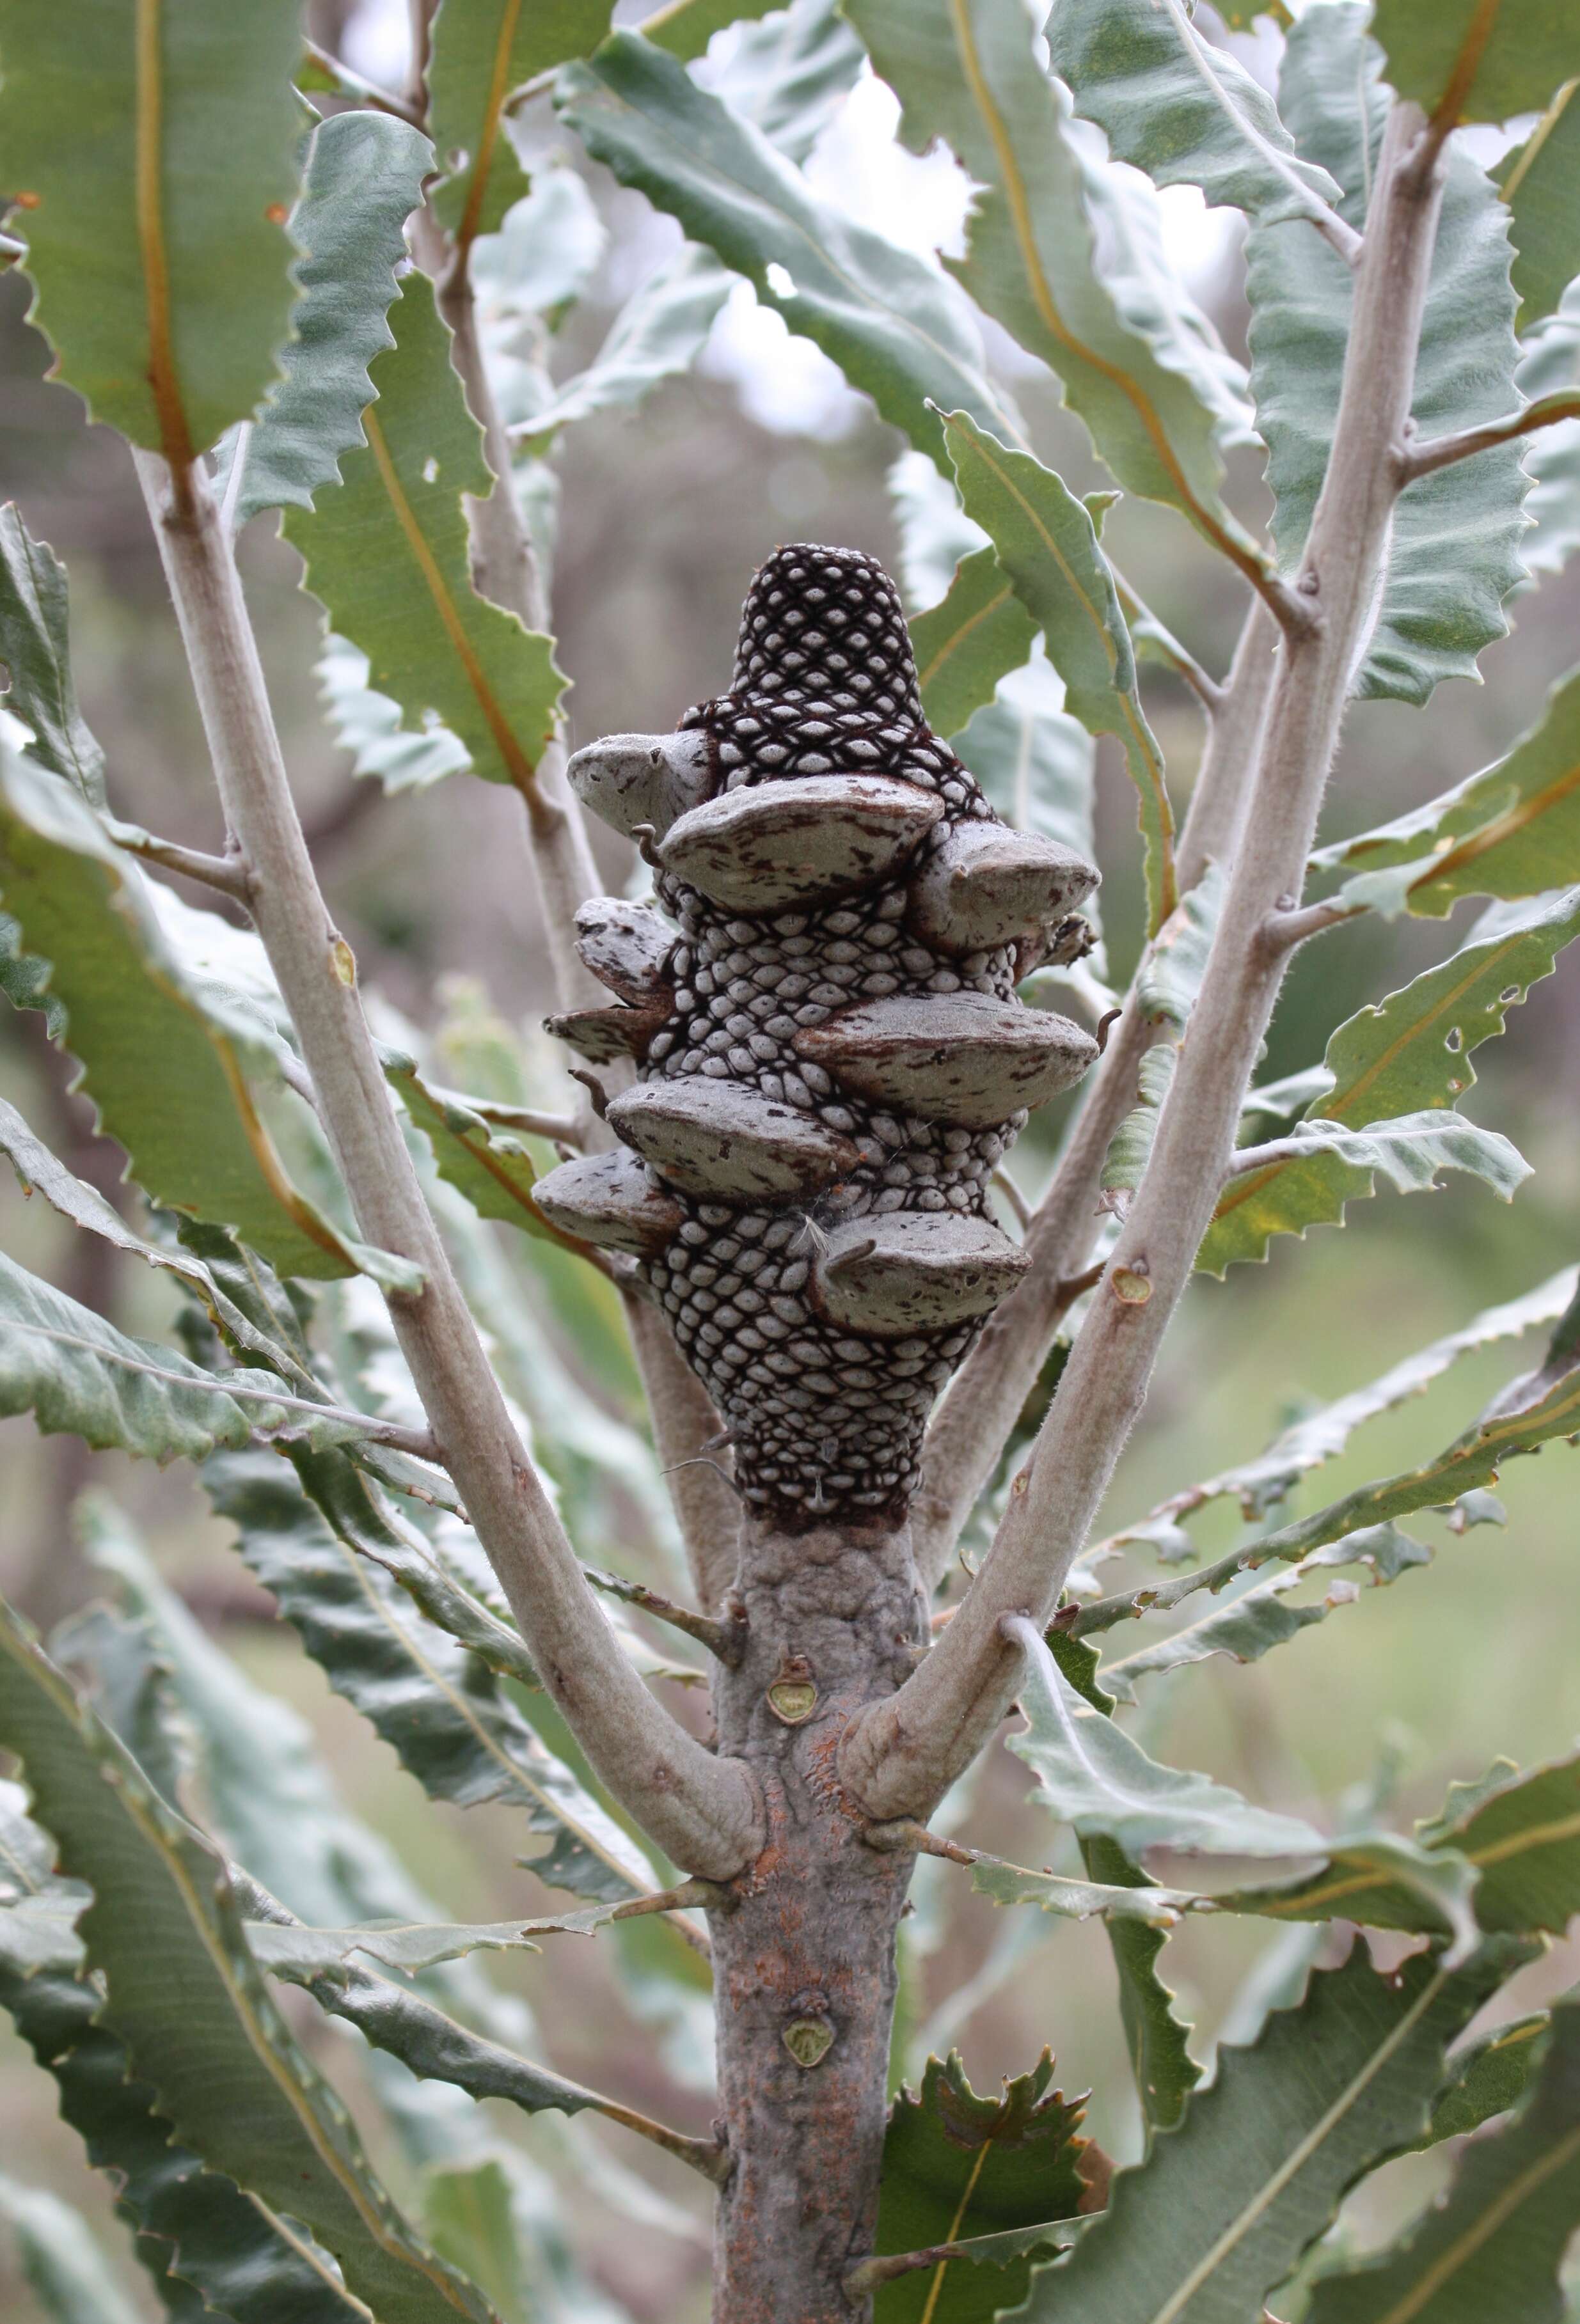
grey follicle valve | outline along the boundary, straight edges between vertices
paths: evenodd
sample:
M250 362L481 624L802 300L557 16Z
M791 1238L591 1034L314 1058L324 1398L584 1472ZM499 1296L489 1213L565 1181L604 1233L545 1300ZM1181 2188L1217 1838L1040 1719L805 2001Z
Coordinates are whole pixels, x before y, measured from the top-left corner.
M673 736L618 735L575 753L568 776L584 804L627 837L642 833L660 908L597 899L578 914L578 949L615 1004L550 1021L586 1057L633 1056L638 1079L607 1106L619 1152L567 1162L540 1181L534 1195L556 1226L630 1256L726 1421L746 1503L781 1526L897 1517L914 1487L926 1414L985 1318L1025 1271L1025 1254L988 1216L988 1182L1030 1110L1081 1077L1098 1051L1082 1028L1019 1001L1016 982L1054 949L1080 944L1076 912L1098 875L1072 851L1000 824L967 770L925 724L900 599L875 560L851 549L791 547L767 561L747 597L731 691L690 711Z

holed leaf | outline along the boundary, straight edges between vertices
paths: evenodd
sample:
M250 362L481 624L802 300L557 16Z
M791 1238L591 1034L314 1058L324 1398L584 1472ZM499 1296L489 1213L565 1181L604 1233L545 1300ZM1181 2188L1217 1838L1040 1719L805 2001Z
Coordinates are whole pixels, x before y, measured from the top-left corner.
M37 1818L56 1841L62 1867L75 1877L92 1873L93 1898L79 1924L88 1960L107 1987L101 2022L125 2045L134 2073L151 2082L177 2137L271 2209L303 2221L338 2262L349 2288L391 2324L430 2324L459 2314L486 2324L492 2313L477 2293L418 2240L369 2168L350 2118L294 2042L253 1963L225 1862L202 1837L163 1805L126 1751L76 1699L63 1678L6 1609L0 1609L0 1738L22 1759Z
M472 586L464 494L485 499L497 484L482 453L481 431L467 410L430 283L413 275L390 315L395 344L371 365L377 399L362 416L366 446L341 456L341 484L321 489L313 510L289 509L282 530L306 562L308 586L324 606L332 630L368 655L372 687L400 704L405 725L420 728L438 720L465 746L476 772L490 780L526 785L552 730L563 683L548 637L525 630L515 615L481 598Z
M0 124L10 193L25 225L40 324L56 348L61 373L99 421L184 465L252 410L275 374L276 350L289 337L291 300L286 223L297 189L300 116L291 82L300 54L300 11L291 0L262 0L217 12L204 0L171 0L134 11L116 0L87 0L68 28L48 0L30 0L8 12Z
M1580 82L1572 78L1559 89L1529 137L1505 157L1492 172L1510 209L1510 234L1516 252L1511 280L1520 301L1518 322L1521 333L1557 310L1566 290L1580 271L1580 240L1574 223L1580 190L1580 108L1571 104Z
M263 509L292 504L310 508L317 487L338 480L340 455L365 442L360 417L374 393L367 364L393 342L385 318L397 291L395 270L406 254L403 229L432 161L432 144L409 124L374 110L352 110L319 122L309 145L301 197L291 225L303 254L295 269L300 295L292 314L293 336L281 350L282 377L231 455L242 469L226 492L238 524Z

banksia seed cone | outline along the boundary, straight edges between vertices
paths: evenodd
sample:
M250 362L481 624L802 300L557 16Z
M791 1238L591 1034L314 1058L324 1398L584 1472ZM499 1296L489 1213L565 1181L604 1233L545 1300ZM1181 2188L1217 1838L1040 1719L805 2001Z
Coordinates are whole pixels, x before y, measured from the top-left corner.
M635 1057L640 1078L607 1109L621 1150L561 1165L535 1191L546 1216L587 1240L630 1255L730 1427L740 1489L755 1510L784 1526L900 1516L914 1486L926 1414L984 1319L1027 1264L987 1215L987 1181L1031 1108L1082 1075L1096 1045L1072 1022L1021 1005L1014 986L1058 942L1098 873L1069 850L1002 825L968 771L926 724L899 595L876 561L856 551L799 546L779 550L759 572L745 604L731 692L690 710L674 736L619 736L576 753L569 779L587 807L647 848L664 913L603 898L582 908L579 950L620 1004L549 1021L587 1058Z

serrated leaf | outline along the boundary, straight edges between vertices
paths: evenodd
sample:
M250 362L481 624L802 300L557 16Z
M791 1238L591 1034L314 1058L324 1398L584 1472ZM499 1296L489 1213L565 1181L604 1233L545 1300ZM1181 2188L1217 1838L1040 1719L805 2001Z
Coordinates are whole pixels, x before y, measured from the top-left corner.
M1503 0L1490 7L1482 0L1437 0L1425 9L1409 0L1377 0L1374 35L1387 60L1389 79L1400 95L1421 105L1430 116L1448 125L1465 121L1500 122L1544 108L1557 86L1572 78L1580 63L1580 32L1566 10L1551 8L1542 0Z
M1580 932L1579 888L1534 904L1507 930L1468 944L1440 965L1348 1019L1329 1038L1326 1058L1335 1084L1300 1127L1331 1121L1346 1130L1417 1120L1437 1110L1450 1127L1455 1105L1476 1081L1468 1053L1502 1029L1506 1010L1553 969L1558 951ZM1342 1151L1266 1164L1230 1180L1197 1258L1197 1268L1220 1276L1235 1260L1261 1258L1271 1236L1342 1216L1344 1200L1365 1191ZM1486 1148L1482 1160L1501 1170L1511 1192L1508 1160Z
M302 191L291 220L292 235L303 253L294 270L300 295L291 314L292 336L280 351L281 377L232 455L242 471L226 493L238 525L263 509L291 504L311 508L317 488L338 481L340 455L365 443L361 415L375 393L367 365L393 343L385 316L397 293L396 268L405 258L404 223L420 200L422 178L432 167L433 147L407 122L371 110L353 110L319 122L308 146Z
M1501 604L1520 581L1525 482L1517 443L1439 470L1410 484L1395 503L1387 572L1365 656L1354 682L1359 696L1424 703L1445 678L1473 677L1481 649L1507 632ZM1291 222L1252 228L1246 245L1252 388L1276 503L1273 528L1283 570L1298 565L1326 470L1354 295L1352 269L1305 224ZM1502 416L1519 404L1506 212L1492 182L1467 154L1452 146L1415 371L1412 417L1422 438ZM1280 108L1304 154L1326 165L1344 186L1350 223L1362 226L1385 115L1363 5L1343 0L1304 15L1289 33L1280 84Z
M548 401L524 417L520 431L522 440L531 451L542 452L560 429L607 410L633 408L661 381L687 371L702 348L732 287L731 276L708 252L689 244L655 270L622 307L592 364L566 382Z
M1061 2263L1035 2271L1025 2313L1030 2319L1055 2316L1067 2324L1237 2324L1251 2318L1330 2219L1354 2178L1409 2142L1423 2123L1442 2069L1444 2051L1511 1964L1496 1950L1454 1972L1432 1956L1414 1956L1386 1978L1372 1969L1364 1946L1357 1942L1342 1969L1313 1977L1301 2006L1272 2015L1253 2047L1221 2049L1214 2084L1192 2097L1179 2128L1157 2137L1142 2164L1115 2176L1107 2209Z
M1418 809L1322 852L1316 860L1321 868L1347 870L1344 897L1387 910L1444 918L1463 897L1482 894L1510 900L1546 894L1580 873L1580 670L1559 680L1550 692L1541 717L1501 760Z
M1452 1786L1442 1816L1420 1827L1420 1838L1430 1847L1455 1849L1481 1870L1476 1914L1485 1928L1522 1932L1541 1929L1558 1936L1580 1906L1580 1754L1521 1775L1505 1764L1495 1770L1492 1787Z
M0 2219L8 2230L23 2278L51 2324L138 2324L138 2312L114 2276L83 2214L45 2189L31 2187L0 2172Z
M1529 438L1524 461L1532 482L1525 511L1534 528L1521 546L1522 563L1536 577L1561 570L1580 542L1580 419L1548 426ZM1571 290L1558 314L1531 337L1523 353L1516 379L1520 396L1528 400L1580 386L1580 299Z
M316 669L327 716L340 746L352 753L354 776L377 778L391 795L426 788L449 774L468 770L473 762L466 747L449 729L436 723L413 732L405 727L402 705L369 687L370 659L346 641L329 634Z
M1286 1599L1301 1583L1336 1566L1363 1561L1372 1567L1372 1586L1387 1586L1402 1572L1431 1563L1431 1549L1385 1526L1354 1534L1295 1567L1273 1574L1186 1627L1102 1666L1099 1683L1121 1702L1133 1702L1137 1680L1226 1654L1240 1664L1252 1662L1324 1619L1340 1605L1352 1602L1357 1592L1354 1583L1341 1583L1316 1600L1289 1605Z
M1575 226L1576 202L1580 198L1580 110L1570 103L1580 83L1572 78L1558 90L1529 137L1503 158L1491 172L1510 211L1510 232L1515 253L1511 281L1520 303L1516 323L1521 333L1557 310L1566 290L1580 271L1580 239Z
M1105 1930L1118 1979L1120 2014L1138 2100L1149 2130L1167 2129L1177 2123L1202 2071L1187 2049L1189 2027L1173 2014L1174 1995L1162 1980L1157 1963L1167 1941L1168 1928L1110 1912L1105 1917ZM1142 1891L1156 1886L1113 1840L1101 1835L1081 1840L1082 1860L1091 1877Z
M15 1109L0 1098L0 1149L11 1161L24 1193L39 1192L60 1215L152 1268L173 1273L202 1305L228 1344L254 1357L300 1392L320 1393L317 1381L299 1362L288 1345L260 1328L236 1304L208 1265L188 1250L159 1247L138 1237L97 1190L71 1173L36 1139Z
M1220 502L1216 415L1188 375L1190 363L1159 315L1156 343L1137 327L1097 268L1088 203L1106 201L1099 169L1082 153L1069 133L1070 100L1062 84L1047 77L1034 54L1032 22L1019 0L983 0L969 9L950 0L853 0L849 11L879 73L901 98L901 139L919 152L941 136L982 189L967 229L968 255L947 263L981 307L1060 377L1067 402L1086 424L1099 454L1123 488L1177 507L1247 574L1259 570L1260 554Z
M275 350L290 337L290 243L284 229L297 191L300 115L291 82L300 56L299 9L289 0L263 0L217 14L202 0L167 0L139 14L115 0L88 0L67 30L47 0L27 0L8 12L0 123L10 194L25 225L38 321L56 349L61 375L86 400L92 416L183 466L252 410L275 374Z
M1073 2218L1093 2206L1094 2186L1079 2167L1089 2143L1077 2135L1084 2109L1050 2087L1055 2062L1048 2051L1030 2072L1004 2081L1001 2098L980 2097L969 2085L958 2053L928 2060L919 2095L903 2088L893 2103L884 2143L874 2255L908 2252ZM1014 2264L969 2272L954 2260L903 2275L879 2287L873 2309L876 2324L985 2324L1021 2297L1030 2278L1030 2258L1017 2255Z
M106 808L104 753L79 712L70 668L67 576L49 546L30 537L14 503L0 504L0 660L7 676L3 706L27 723L33 734L30 756L69 784L94 811Z
M248 1946L262 1967L300 1984L332 1973L357 1959L412 1975L480 1951L542 1950L531 1939L550 1932L591 1934L616 1907L607 1905L562 1916L482 1923L428 1923L324 1928L292 1920L287 1923L247 1921Z
M324 606L330 628L368 655L372 687L400 705L406 725L420 728L436 719L455 733L483 779L525 786L551 733L563 685L548 637L525 630L516 616L480 597L472 587L464 495L485 499L496 484L448 355L449 338L425 277L411 276L389 318L395 342L370 368L378 400L362 415L366 444L342 456L340 485L321 488L314 510L288 509L282 530L305 560L307 586Z
M1270 97L1227 51L1206 41L1177 0L1059 0L1048 26L1052 68L1070 88L1078 111L1104 129L1113 155L1146 171L1160 187L1186 183L1199 188L1209 205L1231 205L1266 223L1322 217L1340 191L1323 167L1300 159Z
M439 166L448 173L433 197L439 218L465 251L478 235L493 232L526 188L507 126L504 103L523 83L568 59L589 54L609 29L610 0L447 0L435 23L429 71L430 122Z
M1270 1227L1265 1192L1259 1187L1255 1231L1305 1232L1313 1224L1342 1222L1346 1202L1373 1194L1380 1178L1400 1193L1437 1190L1440 1170L1456 1169L1476 1176L1504 1200L1510 1200L1531 1169L1508 1139L1448 1111L1432 1111L1385 1120L1358 1130L1314 1116L1296 1125L1288 1144L1297 1149L1289 1158L1263 1166L1277 1188L1277 1219ZM1234 1257L1261 1256L1260 1252L1234 1252ZM1262 1169L1248 1174L1261 1180Z
M1307 2313L1313 2324L1481 2324L1498 2314L1520 2319L1520 2324L1560 2324L1566 2310L1558 2273L1580 2213L1580 2006L1571 2001L1555 2007L1548 2052L1534 2088L1517 2117L1497 2136L1474 2141L1463 2151L1449 2190L1382 2254L1341 2273L1325 2273L1314 2281Z
M277 1079L276 1049L255 1012L209 978L194 974L173 945L140 867L113 846L89 808L58 779L0 748L0 889L29 953L48 959L50 991L67 1012L61 1038L84 1065L80 1082L96 1108L100 1127L128 1150L130 1172L156 1202L229 1225L284 1273L322 1277L352 1274L369 1255L346 1237L291 1184L248 1087L249 1076Z
M177 1457L201 1461L219 1446L238 1447L260 1434L308 1425L333 1436L345 1431L337 1421L318 1422L278 1400L267 1375L252 1370L218 1379L163 1343L132 1338L0 1253L0 1413L7 1416L32 1411L42 1434L73 1433L95 1449L115 1449L163 1464Z
M791 0L786 8L768 12L765 21L742 24L722 70L709 79L732 111L751 122L793 163L804 164L825 127L836 117L865 67L865 53L836 0Z
M910 626L925 718L937 733L947 738L958 735L977 711L993 703L1000 680L1026 663L1037 633L1036 627L989 545L972 553L961 561L942 602L910 619Z
M969 414L957 410L944 417L944 433L966 512L988 532L999 562L1043 637L1050 659L1065 682L1067 706L1092 733L1113 733L1120 739L1138 796L1140 826L1144 835L1150 931L1155 933L1174 908L1176 895L1171 851L1173 823L1160 753L1141 707L1133 653L1111 570L1100 547L1090 512L1055 475L1027 453L1011 450L974 425Z
M1082 1838L1112 1838L1132 1858L1151 1847L1188 1853L1296 1858L1326 1854L1326 1843L1313 1827L1298 1819L1253 1806L1238 1794L1200 1774L1170 1768L1152 1760L1125 1730L1083 1702L1040 1640L1027 1634L1019 1702L1026 1727L1009 1738L1009 1747L1038 1776L1038 1803Z
M813 198L801 177L757 130L692 83L680 65L638 35L619 30L588 64L568 67L559 78L555 98L562 117L622 182L637 188L735 272L744 275L792 332L814 341L912 442L942 465L942 449L929 403L966 408L984 424L1012 436L1016 423L985 374L980 338L966 301L928 264Z
M1215 1499L1234 1495L1247 1522L1254 1522L1284 1499L1298 1478L1343 1452L1354 1431L1371 1419L1421 1394L1463 1356L1556 1319L1564 1313L1575 1288L1575 1270L1567 1268L1519 1298L1482 1311L1458 1331L1443 1336L1349 1394L1304 1415L1281 1432L1263 1453L1224 1470L1157 1505L1139 1525L1111 1536L1108 1547L1154 1536L1154 1528L1169 1526Z
M365 1714L431 1795L464 1805L497 1799L525 1811L531 1830L552 1836L550 1849L531 1861L540 1877L601 1900L624 1898L651 1886L642 1857L538 1737L484 1660L410 1604L393 1574L427 1561L396 1531L368 1484L348 1463L317 1458L303 1462L300 1480L273 1460L240 1455L208 1463L203 1480L217 1512L237 1526L241 1553L335 1688Z
M108 1988L101 2021L127 2048L134 2071L149 2079L177 2137L269 2207L302 2221L340 2264L347 2286L392 2324L426 2324L459 2314L485 2324L492 2313L478 2294L416 2238L369 2168L350 2118L297 2046L253 1964L224 1861L204 1838L161 1803L125 1749L75 1699L67 1683L6 1609L0 1611L0 1734L22 1760L38 1819L56 1841L63 1867L78 1877L92 1870L93 1898L79 1924L88 1960Z

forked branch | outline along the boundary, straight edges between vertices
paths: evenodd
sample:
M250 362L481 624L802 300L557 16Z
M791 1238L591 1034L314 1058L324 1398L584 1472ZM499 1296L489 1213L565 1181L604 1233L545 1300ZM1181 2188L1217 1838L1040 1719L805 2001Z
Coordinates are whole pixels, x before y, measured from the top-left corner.
M1399 483L1392 454L1409 409L1416 351L1441 196L1441 171L1418 107L1401 103L1389 120L1369 232L1357 276L1354 319L1328 472L1312 525L1298 584L1322 617L1310 630L1286 636L1244 833L1178 1068L1162 1108L1150 1163L1027 1468L1018 1477L991 1554L926 1661L890 1700L869 1710L846 1740L841 1766L848 1787L873 1818L924 1817L992 1734L1012 1696L1021 1656L999 1626L1007 1614L1044 1626L1142 1405L1163 1333L1183 1291L1213 1211L1288 954L1269 957L1260 934L1282 897L1299 890L1357 652L1371 618Z
M162 458L134 455L171 589L228 825L252 872L249 906L295 1026L324 1125L364 1237L421 1269L421 1290L387 1295L393 1327L439 1444L541 1674L604 1782L667 1852L688 1870L726 1879L753 1854L758 1821L753 1791L744 1767L706 1752L647 1692L594 1597L510 1416L417 1181L361 1007L351 952L333 927L298 820L228 540L200 465L177 488Z

